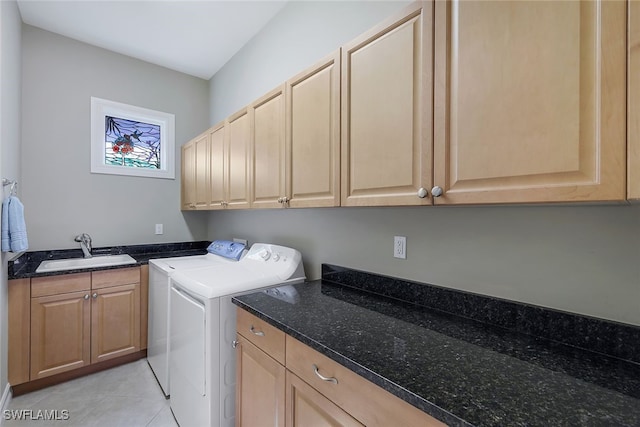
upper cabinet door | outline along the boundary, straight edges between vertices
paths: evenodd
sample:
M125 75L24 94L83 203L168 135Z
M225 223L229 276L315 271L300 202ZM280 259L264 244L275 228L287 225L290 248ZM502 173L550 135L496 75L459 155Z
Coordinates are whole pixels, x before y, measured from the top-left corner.
M196 191L196 168L195 164L196 160L195 156L196 152L195 139L184 144L181 148L182 155L181 180L181 210L188 210L195 209Z
M226 200L225 159L226 159L225 146L225 128L224 123L220 123L209 130L209 158L210 178L209 205L211 209L219 209L224 208Z
M287 81L286 86L286 138L287 170L286 181L288 205L292 207L340 206L340 49L313 66Z
M209 158L209 136L208 132L206 132L195 139L195 196L196 194L195 203L196 209L205 209L209 207L210 191L210 184L209 169L210 165Z
M284 121L284 86L280 86L254 102L249 108L249 112L251 121L253 165L252 175L252 187L251 208L270 208L282 206L282 199L285 195L285 144Z
M622 1L439 1L435 4L435 81L434 184L445 190L435 203L490 203L625 200L625 74L626 6Z
M182 165L181 182L182 210L205 209L209 207L209 163L208 159L209 153L209 143L208 132L205 132L182 146Z
M342 206L370 205L412 205L431 204L431 200L422 189L430 189L432 181L432 58L433 2L419 2L411 5L400 13L343 47L342 58L342 189Z
M629 199L640 199L640 2L636 1L629 1L629 61L628 84L628 196Z
M250 148L251 137L249 116L246 108L227 119L226 128L227 167L225 170L225 177L227 180L227 199L224 205L229 208L250 208L250 174L251 170L250 165L251 161Z

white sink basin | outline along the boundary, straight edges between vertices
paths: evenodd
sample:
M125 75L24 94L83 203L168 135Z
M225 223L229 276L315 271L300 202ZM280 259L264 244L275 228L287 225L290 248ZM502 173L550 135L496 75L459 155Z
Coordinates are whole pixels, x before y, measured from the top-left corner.
M42 261L36 270L36 273L41 273L68 270L91 268L131 264L135 264L137 261L127 254L123 254L119 255L109 255L95 256L91 258L80 258L53 260Z

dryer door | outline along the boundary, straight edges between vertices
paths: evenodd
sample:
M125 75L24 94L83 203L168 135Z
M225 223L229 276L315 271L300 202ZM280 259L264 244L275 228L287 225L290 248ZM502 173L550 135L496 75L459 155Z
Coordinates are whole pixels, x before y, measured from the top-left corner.
M170 343L170 376L172 392L172 397L178 391L174 389L174 384L187 383L193 388L190 392L194 391L203 396L205 395L206 378L205 371L205 307L203 302L197 300L180 289L172 286L171 290L170 319L171 338Z

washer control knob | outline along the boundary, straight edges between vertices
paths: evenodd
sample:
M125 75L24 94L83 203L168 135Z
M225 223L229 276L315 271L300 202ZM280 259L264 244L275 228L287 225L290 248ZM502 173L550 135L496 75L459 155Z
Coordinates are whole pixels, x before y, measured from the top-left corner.
M278 253L274 253L273 255L273 259L275 262L279 261L280 258L280 254Z
M271 254L269 251L266 250L261 253L262 260L266 261L270 258Z

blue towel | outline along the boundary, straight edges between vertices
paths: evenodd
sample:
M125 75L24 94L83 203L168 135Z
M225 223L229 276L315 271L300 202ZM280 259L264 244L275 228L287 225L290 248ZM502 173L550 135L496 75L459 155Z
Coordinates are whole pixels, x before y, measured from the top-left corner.
M2 252L9 252L11 249L10 245L9 224L9 217L8 213L9 205L10 198L5 198L2 205L1 231L1 248Z
M24 206L16 196L11 196L3 201L2 210L2 252L25 252L28 248L28 243L26 227L24 219Z

